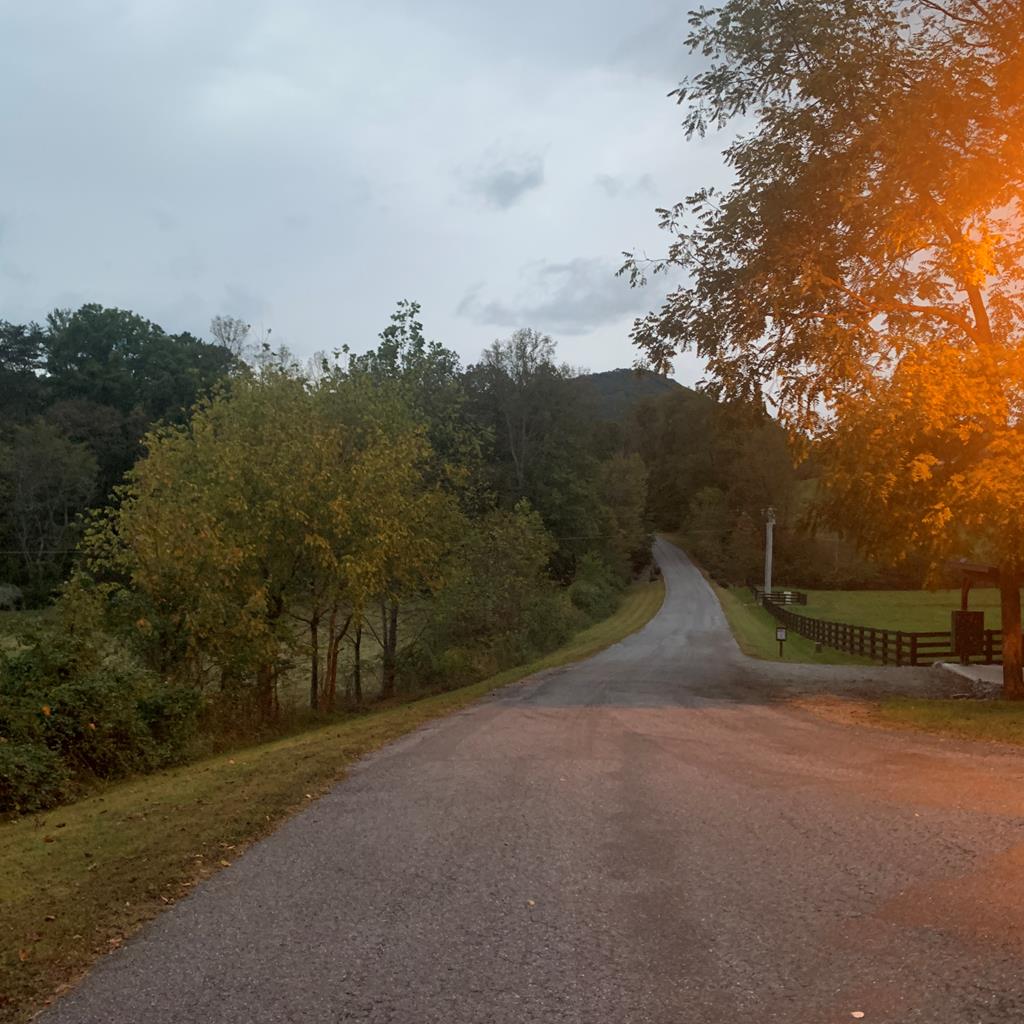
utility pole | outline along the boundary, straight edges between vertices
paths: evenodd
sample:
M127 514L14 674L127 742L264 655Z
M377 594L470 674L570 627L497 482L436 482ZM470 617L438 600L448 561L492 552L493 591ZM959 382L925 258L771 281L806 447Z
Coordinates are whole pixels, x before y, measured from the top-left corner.
M765 510L766 522L766 537L764 579L764 591L766 599L769 599L772 590L773 536L774 526L776 521L774 508L770 507Z

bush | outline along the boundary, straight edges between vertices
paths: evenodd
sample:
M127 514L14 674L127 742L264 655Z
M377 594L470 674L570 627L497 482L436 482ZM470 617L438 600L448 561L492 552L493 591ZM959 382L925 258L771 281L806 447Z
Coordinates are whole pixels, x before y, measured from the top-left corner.
M45 809L62 801L66 797L68 786L68 773L59 756L44 746L28 743L0 742L0 813L22 813Z
M600 559L593 555L587 554L580 560L575 579L568 589L572 604L592 621L608 617L615 611L619 603L621 591L621 583L615 573Z
M177 759L194 739L198 730L199 717L203 706L201 694L197 690L178 686L163 686L138 699L138 712L154 741L161 749L161 761Z
M0 749L5 756L2 807L5 811L52 805L67 794L69 781L77 776L107 779L153 769L181 757L196 732L201 700L199 692L163 686L155 675L141 667L126 650L99 632L87 638L72 636L60 628L42 629L16 649L0 653ZM33 787L39 790L38 798L30 797Z

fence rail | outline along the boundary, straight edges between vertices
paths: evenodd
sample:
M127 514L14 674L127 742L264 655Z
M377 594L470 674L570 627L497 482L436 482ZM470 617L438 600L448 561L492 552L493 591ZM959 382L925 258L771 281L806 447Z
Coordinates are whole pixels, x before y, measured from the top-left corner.
M791 611L788 607L770 599L762 599L763 606L781 623L798 634L817 643L848 653L899 666L913 666L928 665L935 661L957 659L951 632L916 632L888 630L817 619ZM999 663L1001 656L1001 633L996 630L984 630L982 651L970 659L972 663L991 664Z
M766 596L776 604L785 605L806 605L808 601L808 595L804 592L793 590L773 590ZM757 603L763 603L766 595L765 591L762 587L750 586L751 591Z

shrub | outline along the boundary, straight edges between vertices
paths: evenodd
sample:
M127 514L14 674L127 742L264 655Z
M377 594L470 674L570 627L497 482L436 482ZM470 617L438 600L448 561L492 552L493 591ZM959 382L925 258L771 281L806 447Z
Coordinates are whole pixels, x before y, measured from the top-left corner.
M164 686L156 688L138 699L138 712L153 739L161 747L161 761L177 759L195 738L203 703L199 690L178 686Z
M15 649L0 653L0 747L6 756L3 804L5 810L51 805L66 794L69 781L77 776L108 779L151 769L179 758L195 734L201 698L197 691L166 687L122 647L98 631L85 638L54 627L39 630ZM40 790L38 800L29 799L32 786Z
M0 813L22 813L45 809L59 803L67 795L68 773L59 756L45 746L29 743L0 742Z
M573 605L592 621L605 618L613 613L619 605L621 584L615 573L600 559L590 553L581 558L577 568L576 576L569 588L569 595Z

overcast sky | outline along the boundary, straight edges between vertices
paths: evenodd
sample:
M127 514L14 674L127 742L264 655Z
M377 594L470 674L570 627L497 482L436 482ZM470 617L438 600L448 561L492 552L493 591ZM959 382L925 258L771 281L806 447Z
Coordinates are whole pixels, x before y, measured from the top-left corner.
M241 316L304 356L347 343L361 351L371 346L399 298L419 300L427 333L473 361L491 340L528 325L555 336L562 359L593 371L630 365L635 355L627 337L633 317L658 304L666 285L634 291L613 276L625 249L664 250L654 211L720 175L717 140L686 142L678 108L666 96L686 71L686 4L662 0L521 0L513 5L464 0L72 0L58 3L0 0L0 110L4 126L0 178L0 320L42 319L52 307L94 302L133 309L171 330L204 334L213 314ZM678 378L689 383L700 375L693 359L677 364Z

